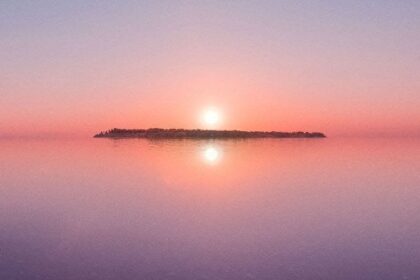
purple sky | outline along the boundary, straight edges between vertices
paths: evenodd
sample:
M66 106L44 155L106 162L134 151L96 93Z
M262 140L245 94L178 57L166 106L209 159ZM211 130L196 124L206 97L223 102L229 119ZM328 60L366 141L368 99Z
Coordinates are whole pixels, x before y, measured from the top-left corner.
M224 118L220 128L323 131L330 135L356 134L369 135L420 135L420 1L357 0L353 1L134 1L22 1L0 1L0 135L73 134L89 134L112 127L198 127L200 112L209 107L216 108Z

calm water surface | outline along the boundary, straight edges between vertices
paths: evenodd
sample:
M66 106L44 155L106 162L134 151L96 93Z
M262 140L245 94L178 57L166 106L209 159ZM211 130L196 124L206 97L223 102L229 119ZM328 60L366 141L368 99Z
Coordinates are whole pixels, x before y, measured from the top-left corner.
M176 140L170 141L90 139L82 140L0 140L0 279L263 279L420 279L420 139L328 139L288 140L271 139L253 140Z

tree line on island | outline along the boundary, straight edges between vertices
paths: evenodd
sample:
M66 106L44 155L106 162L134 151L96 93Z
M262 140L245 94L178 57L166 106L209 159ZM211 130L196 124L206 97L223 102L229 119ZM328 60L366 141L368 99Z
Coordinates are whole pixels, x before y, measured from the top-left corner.
M300 131L294 132L266 131L252 131L230 130L213 130L191 129L166 129L160 128L138 129L124 129L115 128L98 133L93 137L100 138L199 138L207 139L216 138L323 138L327 136L320 132L304 132Z

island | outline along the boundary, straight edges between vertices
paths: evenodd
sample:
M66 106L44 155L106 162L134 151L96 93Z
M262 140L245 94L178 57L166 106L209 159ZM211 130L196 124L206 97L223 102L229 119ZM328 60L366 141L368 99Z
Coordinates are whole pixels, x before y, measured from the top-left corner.
M166 129L160 128L138 129L124 129L114 128L94 135L95 138L163 138L161 139L169 138L173 139L180 138L207 139L217 139L222 138L226 139L233 138L325 138L326 136L320 132L304 132L300 131L294 132L266 131L252 131L230 130L213 130L191 129Z

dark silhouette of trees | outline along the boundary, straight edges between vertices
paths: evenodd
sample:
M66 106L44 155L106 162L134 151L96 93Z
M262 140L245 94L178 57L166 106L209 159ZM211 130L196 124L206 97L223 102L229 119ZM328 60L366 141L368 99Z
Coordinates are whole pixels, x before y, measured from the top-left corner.
M103 137L110 138L199 138L207 139L216 138L323 138L327 136L320 132L304 132L300 131L296 132L264 131L251 131L229 130L212 130L190 129L166 129L160 128L138 129L124 129L114 128L109 130L101 132L93 136L99 138Z

